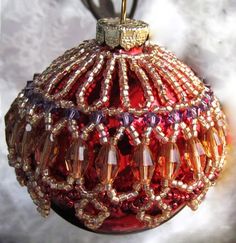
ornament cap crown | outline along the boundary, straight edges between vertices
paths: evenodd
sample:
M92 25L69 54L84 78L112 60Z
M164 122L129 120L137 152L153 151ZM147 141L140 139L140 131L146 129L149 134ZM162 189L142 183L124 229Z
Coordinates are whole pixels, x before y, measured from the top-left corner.
M125 50L129 50L135 47L138 47L144 44L147 40L149 36L149 25L141 20L127 19L123 22L125 23L121 22L120 18L104 18L99 20L97 24L97 28L96 39L99 44L105 44L112 48L121 47L125 49Z

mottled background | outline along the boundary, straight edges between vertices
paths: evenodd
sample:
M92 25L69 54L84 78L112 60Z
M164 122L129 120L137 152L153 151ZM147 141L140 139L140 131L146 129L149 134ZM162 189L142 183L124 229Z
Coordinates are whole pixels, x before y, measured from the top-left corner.
M236 168L234 160L236 152L231 151L228 164L217 186L210 190L206 200L197 212L192 212L189 208L185 209L169 222L156 229L139 234L120 236L112 236L98 235L81 230L69 224L54 213L46 220L39 217L25 189L20 188L15 179L13 170L7 165L3 118L12 101L27 80L31 79L33 73L42 71L56 57L67 49L76 45L85 39L93 38L95 34L95 20L82 4L80 0L0 0L1 6L0 85L0 110L1 114L0 135L1 139L0 144L0 243L85 243L89 242L108 243L131 243L139 241L141 243L166 243L170 242L183 243L231 243L236 242ZM152 39L174 51L178 56L194 68L200 76L208 79L226 108L232 129L232 140L235 140L234 132L236 102L236 0L141 0L136 16L148 21L152 28Z

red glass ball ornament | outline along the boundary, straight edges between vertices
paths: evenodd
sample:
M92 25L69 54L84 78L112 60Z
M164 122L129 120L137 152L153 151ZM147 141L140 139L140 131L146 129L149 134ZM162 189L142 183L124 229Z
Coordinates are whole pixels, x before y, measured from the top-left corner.
M101 35L96 40L86 41L57 58L43 73L35 75L33 81L29 81L13 103L6 117L6 137L9 150L9 164L14 167L19 183L23 186L27 186L29 193L39 212L44 216L48 216L51 208L67 220L82 228L101 233L126 233L140 231L156 227L168 220L187 205L195 210L204 198L210 186L214 184L223 167L226 149L226 121L219 102L208 85L199 79L190 68L176 58L176 56L158 45L153 45L145 41L139 45L130 48L112 47L109 38L100 43ZM128 44L133 43L129 38Z

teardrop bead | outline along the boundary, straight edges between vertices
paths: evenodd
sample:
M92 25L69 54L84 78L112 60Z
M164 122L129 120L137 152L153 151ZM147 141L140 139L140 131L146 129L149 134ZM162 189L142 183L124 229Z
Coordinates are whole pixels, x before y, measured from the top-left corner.
M37 139L36 144L35 155L34 153L35 160L38 166L40 164L40 160L42 152L43 152L45 141L48 136L48 132L44 132L43 135L42 135Z
M223 127L218 127L217 131L218 129L218 134L221 141L223 145L226 145L227 141L226 143L226 135L225 131Z
M159 157L159 161L161 176L166 179L168 180L172 180L175 178L179 168L180 167L181 159L179 150L176 144L171 142L167 142L169 143L163 145L161 149L161 156Z
M18 148L19 148L19 144L21 141L25 128L25 120L23 119L18 121L17 120L16 124L15 124L13 129L12 134L9 140L9 147L17 149L16 150L16 152L20 152Z
M49 168L55 161L59 153L59 149L58 144L56 139L52 139L50 134L49 133L46 137L46 139L44 142L44 144L42 152L40 156L40 160L39 167L41 172Z
M35 149L35 131L37 131L30 126L32 125L27 124L25 128L25 130L22 141L21 148L21 155L23 159L29 157L31 154Z
M68 165L68 169L69 171L71 170L73 178L77 179L82 178L88 166L88 148L86 144L83 141L79 140L74 142L73 142L67 152L66 159Z
M221 140L217 131L214 127L212 127L204 134L203 143L204 147L208 152L207 156L213 160L213 164L216 166L218 166L219 160L223 153L223 145L224 147L222 140Z
M116 146L110 144L106 144L102 146L102 147L95 162L96 171L101 183L105 184L109 184L113 182L119 171L119 155Z
M133 167L132 167L135 178L145 184L150 183L151 180L154 172L155 166L152 154L148 146L144 144L138 145L134 152L133 161Z
M197 138L191 138L187 143L186 148L187 156L187 160L188 160L190 165L194 172L194 175L196 179L201 179L202 175L203 172L206 166L206 154L204 149L199 139Z
M209 144L209 140L208 142L206 134L204 134L202 139L201 140L203 146L207 157L210 158L211 158L211 150Z

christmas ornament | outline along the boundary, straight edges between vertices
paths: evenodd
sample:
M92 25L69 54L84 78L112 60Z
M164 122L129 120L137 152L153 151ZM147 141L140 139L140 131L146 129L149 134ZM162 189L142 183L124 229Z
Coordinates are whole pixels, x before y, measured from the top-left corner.
M122 18L98 20L96 40L85 41L56 59L43 73L35 75L32 81L28 81L26 86L15 100L6 116L6 138L9 150L9 164L14 167L19 183L23 186L27 186L29 194L42 216L49 216L50 207L67 220L82 228L101 233L125 233L139 231L159 226L172 217L187 205L195 211L204 198L210 186L214 184L224 165L226 149L226 121L219 102L208 85L198 78L190 68L176 58L174 54L159 46L148 43L149 30L148 25L141 21L126 19L126 1L122 1Z

